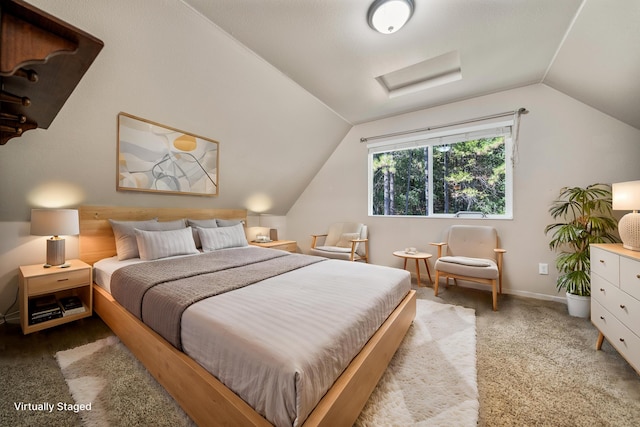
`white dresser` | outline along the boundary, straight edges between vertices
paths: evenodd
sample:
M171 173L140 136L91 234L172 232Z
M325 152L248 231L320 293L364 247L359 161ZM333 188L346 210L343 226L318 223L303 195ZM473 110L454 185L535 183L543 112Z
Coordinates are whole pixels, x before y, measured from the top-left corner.
M640 252L632 251L623 248L621 244L593 244L591 248L591 321L601 331L595 348L600 349L605 337L631 365L640 374Z

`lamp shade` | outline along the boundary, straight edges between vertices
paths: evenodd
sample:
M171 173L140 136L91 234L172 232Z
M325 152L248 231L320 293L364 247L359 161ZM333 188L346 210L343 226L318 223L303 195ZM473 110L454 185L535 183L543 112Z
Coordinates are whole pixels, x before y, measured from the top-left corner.
M615 210L640 210L640 180L635 181L631 181L612 184L612 208Z
M372 4L368 12L368 21L370 26L377 31L384 34L390 34L396 32L405 25L413 13L414 9L414 5L413 0L375 0Z
M78 211L73 209L32 209L31 214L31 235L48 236L73 235L79 234L79 222Z

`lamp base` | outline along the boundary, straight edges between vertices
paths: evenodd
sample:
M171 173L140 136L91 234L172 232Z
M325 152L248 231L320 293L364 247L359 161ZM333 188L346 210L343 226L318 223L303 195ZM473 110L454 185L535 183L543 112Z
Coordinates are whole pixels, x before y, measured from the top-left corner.
M640 213L635 211L632 213L628 213L622 217L618 225L618 229L624 248L634 251L640 251Z
M46 264L53 266L61 265L65 263L65 239L56 238L52 238L47 240L47 247Z

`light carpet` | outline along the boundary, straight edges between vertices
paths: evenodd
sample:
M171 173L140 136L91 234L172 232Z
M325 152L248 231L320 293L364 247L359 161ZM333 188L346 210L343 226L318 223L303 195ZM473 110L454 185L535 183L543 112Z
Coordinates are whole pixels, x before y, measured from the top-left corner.
M476 323L475 310L418 299L416 317L405 338L357 421L356 426L366 427L383 426L476 426L478 418L478 397L476 365ZM116 337L112 336L74 349L57 352L56 358L75 401L80 404L91 404L91 410L79 412L83 423L87 427L121 425L189 426L193 424L176 403Z

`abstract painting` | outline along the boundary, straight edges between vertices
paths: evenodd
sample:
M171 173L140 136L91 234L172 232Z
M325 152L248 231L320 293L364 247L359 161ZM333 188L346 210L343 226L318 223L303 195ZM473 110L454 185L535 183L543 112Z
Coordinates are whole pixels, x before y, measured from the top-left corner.
M192 134L125 113L118 113L118 145L117 190L155 192L204 196L218 196L218 166L219 142Z

